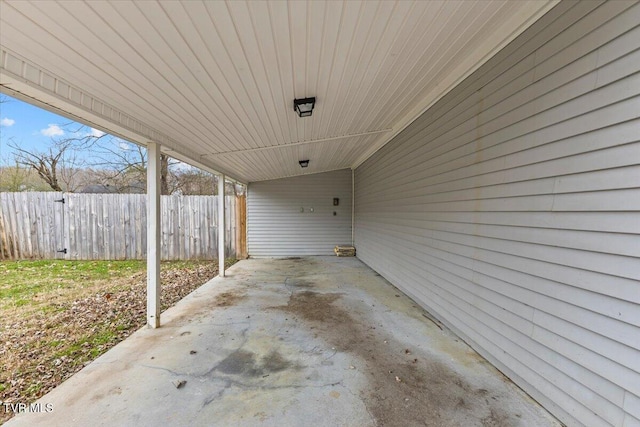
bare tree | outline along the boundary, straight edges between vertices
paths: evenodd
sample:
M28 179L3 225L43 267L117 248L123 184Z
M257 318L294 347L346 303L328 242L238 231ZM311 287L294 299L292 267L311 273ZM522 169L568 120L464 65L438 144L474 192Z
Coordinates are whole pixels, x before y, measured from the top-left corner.
M172 178L175 183L174 191L183 195L217 195L218 191L217 183L219 178L218 176L194 167L188 167L173 172ZM237 196L244 194L245 188L243 185L234 183L226 180L225 185L225 194Z
M67 138L52 139L48 148L44 150L27 150L14 141L9 141L7 145L13 149L16 163L34 170L43 181L54 191L76 191L78 184L74 179L76 175L85 165L85 161L78 156L79 151L88 149L102 137L90 134L81 135L77 132L72 132L75 136Z
M64 139L55 140L52 138L49 147L45 150L27 150L13 139L8 140L6 145L13 149L14 153L15 168L11 167L6 171L11 172L9 186L15 191L19 191L22 185L19 181L23 181L27 175L21 166L23 166L36 172L41 179L45 182L48 187L55 191L62 191L70 188L73 177L74 171L73 171L77 158L73 152L72 147L80 142L80 139L73 137ZM11 101L4 95L0 95L0 105Z
M216 190L217 177L211 174L201 170L192 168L175 171L173 177L175 181L175 192L184 195L213 195Z
M122 193L137 192L143 192L146 187L146 180L148 160L146 148L141 146L123 141L117 138L112 138L108 143L95 145L90 163L92 168L96 169L101 176L102 184L112 186ZM160 159L161 187L161 194L165 195L174 193L175 186L171 169L172 159L165 154L161 154Z

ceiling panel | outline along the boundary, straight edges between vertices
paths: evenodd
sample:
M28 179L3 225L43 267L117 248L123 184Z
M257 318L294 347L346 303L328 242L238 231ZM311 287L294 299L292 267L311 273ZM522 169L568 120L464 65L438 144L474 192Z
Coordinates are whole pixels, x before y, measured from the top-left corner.
M100 111L110 111L110 117L130 117L135 127L96 114L97 100L90 107L48 89L42 79L30 78L1 63L0 83L4 91L67 112L75 118L98 125L142 144L150 140L150 134L168 143L173 152L214 170L224 171L245 182L355 167L405 127L429 106L555 4L554 1L0 1L0 45L4 58L17 58L75 93L86 94L82 99L99 99ZM293 99L314 96L318 99L312 118L298 118L293 110ZM309 168L301 169L298 163L302 156L311 160Z
M258 149L250 151L211 155L207 156L212 160L223 163L247 177L248 182L259 181L272 178L264 176L272 169L279 169L281 178L303 174L316 173L340 169L350 168L353 163L369 144L375 139L378 135L366 135L357 137L332 140L305 144L291 145L285 147ZM299 160L310 160L308 168L300 168Z

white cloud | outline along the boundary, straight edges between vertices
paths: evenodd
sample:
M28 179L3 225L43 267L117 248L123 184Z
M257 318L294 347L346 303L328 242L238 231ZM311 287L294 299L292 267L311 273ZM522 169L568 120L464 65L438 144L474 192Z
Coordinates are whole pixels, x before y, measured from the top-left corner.
M0 126L9 127L15 124L15 120L8 118L5 117L0 120Z
M64 130L59 127L58 125L54 124L50 124L47 128L40 131L42 135L50 137L59 136L65 135L64 134Z
M91 128L90 136L98 138L103 136L104 134L105 136L105 132L103 132L97 129Z
M129 144L123 141L120 141L118 144L119 148L124 151L126 151L130 150L130 148Z

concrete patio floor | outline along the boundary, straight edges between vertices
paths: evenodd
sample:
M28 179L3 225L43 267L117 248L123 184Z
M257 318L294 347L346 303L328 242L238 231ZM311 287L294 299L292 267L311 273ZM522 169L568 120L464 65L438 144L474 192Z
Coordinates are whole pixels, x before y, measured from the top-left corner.
M356 258L314 257L298 259L252 259L239 262L228 270L228 277L213 279L163 314L161 329L142 329L38 401L52 406L52 412L20 414L6 424L11 427L40 425L53 426L85 425L188 426L540 426L560 425L556 420L447 329L429 320L427 313ZM186 381L179 389L173 382Z

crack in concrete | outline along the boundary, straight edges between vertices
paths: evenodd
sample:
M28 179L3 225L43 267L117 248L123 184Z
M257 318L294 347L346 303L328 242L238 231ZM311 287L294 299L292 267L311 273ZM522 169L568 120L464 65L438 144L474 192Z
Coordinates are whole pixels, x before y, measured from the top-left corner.
M278 385L272 384L265 384L264 376L253 381L244 381L230 377L231 374L218 374L221 364L226 360L233 360L235 354L240 359L242 359L241 354L249 340L248 335L248 327L238 333L241 340L238 346L223 359L206 371L202 373L191 373L181 372L160 366L155 366L144 364L137 365L150 369L158 370L166 372L175 377L179 377L184 379L198 381L206 380L223 387L211 394L204 399L201 406L201 410L216 400L222 399L225 395L233 386L245 391L257 390L264 391L270 391L292 389L320 388L333 387L339 385L345 386L342 381L319 384L312 384L298 383ZM322 354L323 350L316 346L311 349L311 352ZM337 350L333 349L332 354L322 360L328 360L336 354ZM253 354L250 351L246 354Z
M231 386L231 385L228 381L221 390L205 399L202 404L201 409L205 408L207 406L212 402L218 399L223 397L225 393Z
M211 373L216 370L220 363L220 361L210 369L203 374L191 374L180 372L175 371L170 369L159 366L154 366L138 363L136 365L151 369L160 370L171 373L176 376L185 376L193 378L199 378L211 375ZM247 343L248 339L246 335L249 328L247 327L241 331L239 335L243 339L239 346L233 351L232 351L228 357L236 353L241 350L243 346Z
M323 359L322 358L322 362L326 361L330 359L336 355L337 353L337 349L334 348L333 351L333 353L329 356Z
M356 394L347 386L341 382L340 386L341 385L343 389L347 391L350 395L354 397L355 399L362 400L362 396L360 394ZM369 417L371 422L371 425L376 425L376 419L372 412L371 412L369 408L366 404L362 406L364 406Z
M234 350L226 357L219 362L206 372L200 375L201 377L206 376L210 376L214 371L218 369L220 364L225 360L242 350L248 341L247 334L249 327L248 327L240 331L240 334L239 334L242 339L239 346Z
M176 376L187 376L190 374L185 374L174 371L170 369L158 366L154 366L143 364L136 364L137 366L141 366L146 368L168 372Z

